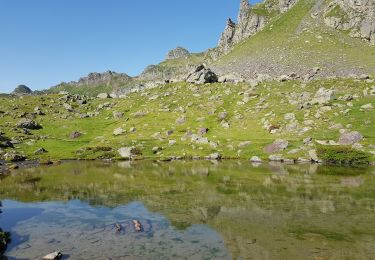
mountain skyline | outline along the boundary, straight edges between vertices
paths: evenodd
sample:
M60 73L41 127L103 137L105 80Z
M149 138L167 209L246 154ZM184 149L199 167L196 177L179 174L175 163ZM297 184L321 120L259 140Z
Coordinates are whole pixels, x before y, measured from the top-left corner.
M101 72L109 70L127 73L132 76L140 74L147 65L160 63L164 59L167 51L178 46L182 46L193 52L200 52L216 46L221 33L225 26L225 20L229 17L236 18L238 10L238 1L224 1L219 4L211 0L202 2L195 0L187 2L163 1L110 1L91 1L89 6L83 2L69 1L62 3L43 1L34 2L1 0L0 13L0 26L3 33L3 39L0 44L0 69L2 76L0 80L0 92L11 92L18 84L24 84L34 90L39 90L48 88L61 82L74 80L91 72Z

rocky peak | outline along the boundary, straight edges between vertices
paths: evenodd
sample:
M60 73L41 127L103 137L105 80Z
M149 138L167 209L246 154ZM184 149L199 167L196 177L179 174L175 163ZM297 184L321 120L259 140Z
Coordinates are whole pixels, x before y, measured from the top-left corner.
M16 87L12 93L12 94L19 95L27 95L32 94L33 91L28 87L25 85L20 85Z
M242 23L246 22L247 19L249 15L251 8L250 3L249 5L249 0L241 0L240 5L240 7L238 16L237 20L239 24Z
M174 49L169 51L166 57L167 60L176 59L188 56L191 53L188 50L182 47L178 47Z

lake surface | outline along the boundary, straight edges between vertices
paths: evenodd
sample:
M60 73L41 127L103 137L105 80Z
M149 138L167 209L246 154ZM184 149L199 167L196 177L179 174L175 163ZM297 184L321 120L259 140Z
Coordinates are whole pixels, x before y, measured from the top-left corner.
M11 232L12 240L5 254L10 259L37 259L56 250L61 250L66 259L375 259L375 167L357 168L332 166L267 164L253 165L245 161L227 161L221 162L199 161L161 163L149 161L135 162L68 162L58 166L20 169L10 176L0 179L0 199L2 203L0 218L0 229ZM132 221L136 219L143 225L141 232L135 231ZM116 224L121 226L120 232L115 228Z

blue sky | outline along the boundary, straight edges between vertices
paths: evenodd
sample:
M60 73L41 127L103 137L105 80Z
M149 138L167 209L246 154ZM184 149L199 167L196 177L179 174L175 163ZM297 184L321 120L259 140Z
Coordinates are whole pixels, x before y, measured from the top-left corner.
M64 81L76 80L90 72L102 72L108 70L127 73L132 76L139 74L148 64L156 64L163 60L168 50L178 46L183 46L194 52L199 52L216 45L228 17L236 18L240 0L0 0L0 92L10 92L16 85L25 84L34 89L44 89Z

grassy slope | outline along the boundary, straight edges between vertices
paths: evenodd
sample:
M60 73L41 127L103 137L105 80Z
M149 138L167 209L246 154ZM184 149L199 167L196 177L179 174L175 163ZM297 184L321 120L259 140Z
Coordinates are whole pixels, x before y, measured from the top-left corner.
M21 140L21 144L17 145L17 150L31 158L36 158L33 152L41 146L50 152L37 157L58 159L112 157L116 155L116 148L134 145L138 146L146 157L154 157L151 150L156 146L163 147L163 152L157 157L180 156L205 156L218 151L226 157L237 158L247 158L256 155L267 159L268 155L263 152L263 148L278 138L284 138L290 141L289 150L300 147L304 138L309 137L326 140L337 140L340 135L338 129L329 129L330 124L341 123L344 127L348 124L353 124L352 130L360 131L366 138L363 142L365 150L371 150L368 145L375 144L374 125L375 115L373 111L364 112L359 110L363 104L374 103L374 97L363 97L362 91L373 84L352 80L320 80L304 85L296 81L281 83L276 82L262 83L253 92L259 96L242 105L238 103L244 98L240 93L250 89L248 85L217 84L197 86L181 83L168 85L142 93L133 93L125 99L91 100L88 105L80 106L73 104L75 112L67 112L58 101L58 95L17 98L1 98L0 109L11 113L0 118L0 129L6 136ZM290 105L288 95L292 92L300 93L307 92L313 95L322 86L336 89L338 96L350 93L361 97L353 101L353 107L348 107L344 101L333 101L332 111L324 112L319 120L314 116L320 107L315 106L307 110L297 110L295 105ZM37 116L36 121L40 122L44 129L32 132L37 136L28 136L14 132L13 127L18 120L17 115L24 111L31 113L36 106L40 106L47 116ZM285 113L295 113L301 130L304 120L314 120L313 129L302 135L284 130L287 123L284 119ZM206 127L210 129L206 137L219 145L216 149L206 144L192 144L189 138L185 141L181 141L187 130L196 133L200 127ZM111 104L113 108L100 110L97 117L80 119L77 114L93 111L102 103ZM271 134L262 127L261 119L268 118L271 123L284 129L279 134ZM83 147L110 147L115 150L111 152L89 151L77 155L76 151ZM230 128L225 130L216 116L222 111L227 111ZM306 153L312 147L305 147L306 150L292 155L284 154L290 158L306 157ZM69 134L73 131L79 131L85 134L76 140L69 139ZM113 111L120 111L125 113L124 119L113 119ZM113 136L113 130L119 127L128 131L120 136ZM186 123L177 126L176 119L182 116L186 116ZM251 146L238 148L239 142L252 141ZM265 99L266 107L256 108L261 98ZM142 117L136 117L132 114L141 111L148 113ZM161 132L162 140L156 139L151 136L157 132ZM165 134L169 129L175 131L170 137ZM176 140L177 144L170 146L168 140ZM351 109L346 116L340 112L346 109ZM159 109L169 107L170 112L163 112ZM138 130L133 133L128 132L132 126ZM179 107L186 109L186 113L178 112ZM155 101L148 98L159 95ZM201 117L205 117L201 123L196 120ZM272 110L275 115L266 117ZM62 119L62 115L67 115L68 119ZM46 135L45 139L35 137Z
M301 0L289 11L281 15L266 26L265 29L236 46L229 54L220 58L214 65L220 67L225 67L229 65L241 64L249 61L266 60L273 63L273 67L283 65L296 68L303 67L307 68L318 67L340 74L340 70L347 69L357 69L362 68L371 72L375 72L375 47L368 44L357 39L353 39L344 33L329 29L310 16L310 11L316 1L310 0ZM321 35L322 39L316 38Z

